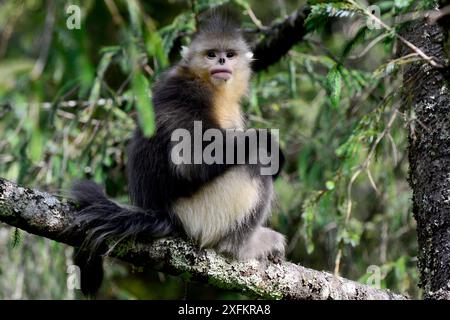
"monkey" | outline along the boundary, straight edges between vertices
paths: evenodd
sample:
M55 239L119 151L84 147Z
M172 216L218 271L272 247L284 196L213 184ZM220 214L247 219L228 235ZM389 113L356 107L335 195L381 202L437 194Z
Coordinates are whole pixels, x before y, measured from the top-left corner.
M80 209L75 217L72 231L82 231L85 236L83 247L79 249L75 262L81 266L81 290L88 295L95 293L101 284L102 269L99 255L92 257L85 248L96 253L103 252L108 241L118 242L127 239L150 239L178 235L185 236L193 240L202 248L213 248L219 253L238 260L267 259L278 261L284 257L285 247L285 236L265 226L270 216L274 198L273 182L280 173L284 158L278 144L275 148L267 147L271 154L280 151L278 170L270 175L261 175L262 163L174 163L170 156L174 146L173 132L181 128L193 135L195 121L202 122L202 133L209 129L215 129L224 134L231 129L241 132L246 128L241 102L247 93L251 74L252 53L239 28L239 24L228 16L216 12L208 16L188 46L182 49L181 60L157 79L152 89L152 100L157 128L151 137L145 137L138 125L127 149L128 157L126 168L131 206L120 205L107 198L101 187L90 181L76 182L72 188L72 196L78 204ZM233 140L230 149L244 148L246 161L251 153L263 148L260 139L255 144L244 139L239 143ZM230 154L229 149L223 147L224 154ZM205 150L205 143L201 142L201 150Z

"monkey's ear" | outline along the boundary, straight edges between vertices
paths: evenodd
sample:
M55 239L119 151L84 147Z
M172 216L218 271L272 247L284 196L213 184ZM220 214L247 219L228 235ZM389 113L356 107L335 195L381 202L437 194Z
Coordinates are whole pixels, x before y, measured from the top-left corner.
M245 54L246 58L248 59L252 59L254 55L253 52L249 51L246 53Z
M181 49L181 57L186 60L187 60L187 59L189 52L189 48L186 46L182 46Z

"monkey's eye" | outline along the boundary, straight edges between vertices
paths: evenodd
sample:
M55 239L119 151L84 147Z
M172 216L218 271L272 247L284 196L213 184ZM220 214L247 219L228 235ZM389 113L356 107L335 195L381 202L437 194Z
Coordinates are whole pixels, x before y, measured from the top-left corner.
M209 51L208 51L206 55L207 55L208 58L212 59L216 57L216 55L215 51L211 50Z
M226 57L230 59L236 56L236 53L232 51L228 51L230 52L227 52Z

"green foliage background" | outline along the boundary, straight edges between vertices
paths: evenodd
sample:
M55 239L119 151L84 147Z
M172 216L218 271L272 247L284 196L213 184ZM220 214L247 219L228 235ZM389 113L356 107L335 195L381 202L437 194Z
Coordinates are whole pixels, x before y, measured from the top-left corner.
M420 298L417 287L415 222L411 213L411 194L407 182L407 131L417 125L411 112L403 108L401 66L418 60L417 56L397 57L399 23L391 18L432 6L434 1L388 0L379 1L310 1L312 11L306 22L309 32L304 41L293 47L283 60L268 69L253 76L249 95L244 104L250 126L279 128L282 145L289 163L276 185L278 201L270 224L288 237L288 259L309 267L333 272L337 265L342 276L373 284L379 274L381 287ZM139 125L150 134L153 130L153 110L148 96L154 79L173 62L177 61L179 44L187 43L196 25L196 14L210 7L228 2L242 13L244 28L259 29L248 13L253 13L265 27L306 3L293 0L262 1L250 0L147 1L141 0L70 1L60 0L8 0L0 3L0 176L25 185L64 195L73 180L83 178L92 179L104 185L109 195L127 203L124 167L126 160L125 148L139 114ZM77 291L66 289L67 268L71 263L71 249L51 241L26 234L5 225L0 225L0 298L45 298L72 299L80 296ZM244 298L239 295L196 284L185 284L182 279L135 269L109 260L101 297L114 299L193 298ZM369 28L367 6L378 4L382 19L393 28ZM66 24L71 15L65 11L70 4L81 7L81 28L70 30ZM264 32L259 32L250 40L256 40Z

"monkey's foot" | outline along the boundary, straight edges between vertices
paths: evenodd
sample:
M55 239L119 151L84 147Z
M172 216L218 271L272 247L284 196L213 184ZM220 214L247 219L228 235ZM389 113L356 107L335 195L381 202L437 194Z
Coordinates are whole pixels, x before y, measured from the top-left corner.
M284 252L281 252L277 250L272 252L267 256L267 258L268 260L276 264L280 264L284 259Z
M264 260L268 259L274 262L279 263L284 256L285 248L285 239L283 235L271 229L263 227L258 227L254 232L248 240L240 249L237 257L241 260L255 259Z

